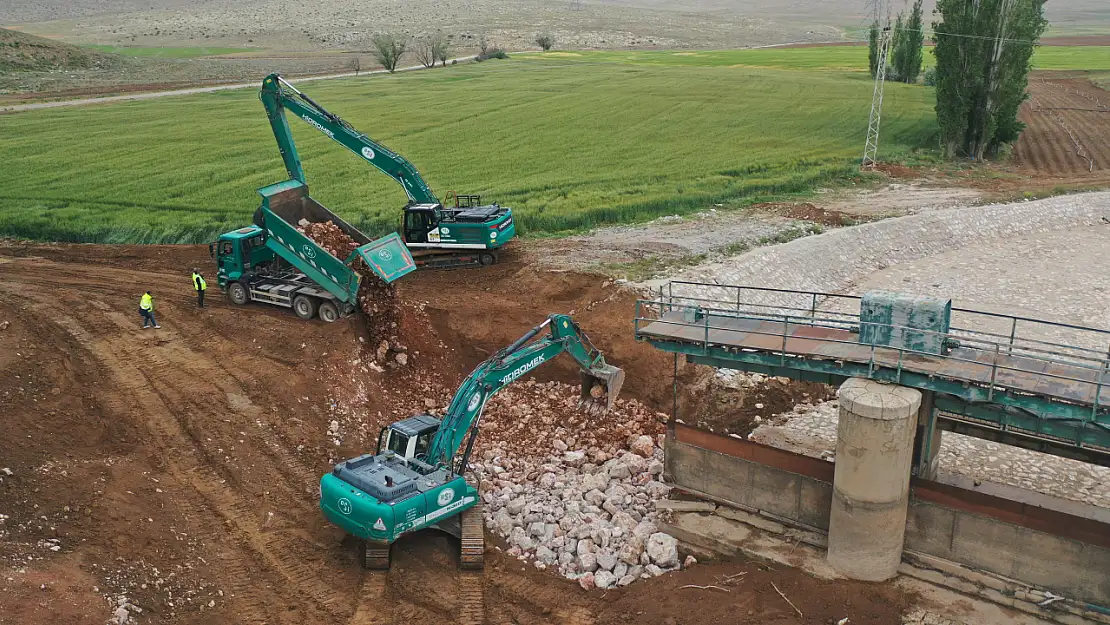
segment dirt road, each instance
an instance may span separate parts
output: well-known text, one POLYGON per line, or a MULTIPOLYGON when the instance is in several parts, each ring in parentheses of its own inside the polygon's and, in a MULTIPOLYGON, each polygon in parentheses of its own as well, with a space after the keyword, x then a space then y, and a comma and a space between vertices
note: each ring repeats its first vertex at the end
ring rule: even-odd
MULTIPOLYGON (((0 114, 61 107, 101 104, 124 101, 144 100, 164 97, 188 95, 246 88, 258 88, 258 81, 248 83, 238 83, 139 93, 130 93, 122 95, 75 99, 5 106, 0 108, 0 114)), ((384 69, 358 72, 349 72, 312 76, 298 77, 297 83, 389 73, 384 69)), ((427 69, 421 65, 397 68, 396 72, 403 72, 427 69)), ((452 63, 470 61, 476 57, 472 55, 452 59, 452 63)))
MULTIPOLYGON (((746 562, 705 565, 614 591, 586 593, 569 581, 524 566, 489 546, 485 573, 460 576, 447 537, 419 534, 398 543, 394 569, 386 575, 361 573, 351 544, 316 509, 317 480, 334 459, 362 452, 377 435, 377 424, 423 405, 401 371, 351 376, 364 356, 358 322, 306 323, 279 309, 230 307, 217 292, 209 293, 210 308, 197 311, 189 288, 188 267, 210 263, 203 247, 0 246, 0 411, 5 417, 0 443, 0 479, 0 623, 28 625, 63 623, 104 625, 122 595, 143 611, 130 613, 136 623, 245 623, 298 624, 422 622, 505 623, 696 623, 709 614, 737 623, 828 623, 850 615, 853 623, 894 623, 909 599, 890 586, 822 582, 793 570, 771 570, 746 562), (326 433, 337 402, 356 396, 367 434, 347 437, 338 448, 326 433), (746 570, 745 583, 707 603, 705 592, 678 586, 707 583, 746 570), (140 330, 138 294, 153 288, 161 330, 140 330), (806 614, 802 620, 769 589, 772 581, 806 614)), ((657 372, 669 362, 630 338, 631 296, 602 287, 602 278, 570 273, 545 274, 512 260, 491 270, 417 274, 400 289, 407 302, 429 301, 425 327, 406 329, 413 360, 453 385, 467 368, 548 313, 572 311, 598 344, 629 372, 628 394, 658 404, 667 397, 668 382, 657 372)), ((572 374, 566 365, 539 373, 558 378, 572 374)))

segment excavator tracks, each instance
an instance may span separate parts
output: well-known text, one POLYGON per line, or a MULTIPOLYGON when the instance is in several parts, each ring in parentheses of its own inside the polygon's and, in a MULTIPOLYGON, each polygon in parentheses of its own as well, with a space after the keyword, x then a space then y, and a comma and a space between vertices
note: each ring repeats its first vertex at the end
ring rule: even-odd
POLYGON ((390 567, 390 559, 391 545, 363 541, 363 567, 368 570, 376 571, 383 570, 388 570, 390 567))
POLYGON ((460 565, 463 570, 481 570, 484 565, 484 526, 481 500, 477 504, 463 512, 461 516, 461 548, 460 565))

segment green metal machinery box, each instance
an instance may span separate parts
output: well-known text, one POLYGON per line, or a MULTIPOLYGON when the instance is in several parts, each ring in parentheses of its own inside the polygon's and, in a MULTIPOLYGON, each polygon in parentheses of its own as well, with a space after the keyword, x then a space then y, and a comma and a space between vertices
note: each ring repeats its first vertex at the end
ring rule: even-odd
POLYGON ((863 295, 861 302, 859 342, 863 344, 899 348, 927 354, 943 354, 945 342, 951 321, 951 300, 894 293, 882 291, 871 291, 863 295))

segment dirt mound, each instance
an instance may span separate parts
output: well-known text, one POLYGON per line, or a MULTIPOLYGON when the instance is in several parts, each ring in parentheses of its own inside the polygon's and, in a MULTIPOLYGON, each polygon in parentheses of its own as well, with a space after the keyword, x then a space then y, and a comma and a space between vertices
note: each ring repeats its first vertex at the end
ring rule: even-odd
POLYGON ((620 624, 632 622, 645 625, 699 625, 707 623, 778 624, 810 623, 817 624, 833 624, 845 619, 853 625, 889 625, 899 623, 901 612, 914 598, 891 586, 858 582, 827 582, 810 577, 795 569, 775 569, 749 562, 742 564, 699 564, 678 575, 662 576, 632 587, 623 594, 611 594, 596 621, 601 625, 620 624), (684 587, 691 585, 715 586, 725 590, 684 587))
POLYGON ((698 367, 700 377, 683 390, 683 399, 679 415, 684 422, 715 432, 745 437, 762 422, 776 415, 793 411, 796 406, 814 405, 835 397, 835 388, 824 384, 794 381, 786 379, 726 370, 714 371, 707 367, 698 367))

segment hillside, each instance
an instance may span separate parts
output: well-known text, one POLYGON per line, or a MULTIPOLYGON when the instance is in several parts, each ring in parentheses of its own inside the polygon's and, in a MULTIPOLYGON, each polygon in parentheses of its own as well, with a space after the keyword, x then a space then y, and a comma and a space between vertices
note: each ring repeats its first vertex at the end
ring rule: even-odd
POLYGON ((31 72, 44 72, 111 68, 121 64, 121 59, 116 55, 85 49, 72 45, 12 30, 0 28, 0 73, 31 72))

